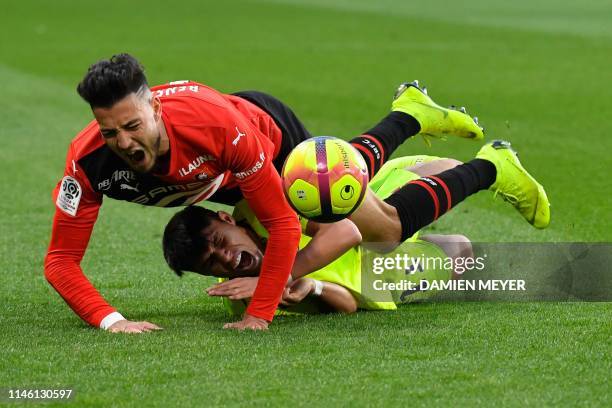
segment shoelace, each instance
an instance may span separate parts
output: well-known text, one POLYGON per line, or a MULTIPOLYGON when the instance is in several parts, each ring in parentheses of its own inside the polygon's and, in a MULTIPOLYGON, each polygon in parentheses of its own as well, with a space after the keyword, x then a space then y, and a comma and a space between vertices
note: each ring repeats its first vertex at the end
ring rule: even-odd
POLYGON ((494 200, 496 198, 498 194, 501 196, 504 201, 506 201, 515 206, 520 202, 520 200, 517 196, 507 193, 502 193, 500 189, 496 189, 493 196, 494 200))
POLYGON ((435 136, 435 135, 419 133, 427 147, 431 148, 432 146, 431 139, 435 139, 443 141, 445 141, 448 139, 444 136, 435 136))

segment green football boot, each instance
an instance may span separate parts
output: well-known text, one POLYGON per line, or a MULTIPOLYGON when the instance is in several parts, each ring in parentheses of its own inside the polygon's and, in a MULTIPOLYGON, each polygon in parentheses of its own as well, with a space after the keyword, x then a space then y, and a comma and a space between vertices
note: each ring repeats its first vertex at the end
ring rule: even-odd
POLYGON ((489 161, 495 165, 497 172, 496 180, 490 189, 514 206, 528 222, 537 228, 546 228, 550 222, 550 204, 543 186, 536 181, 526 170, 519 161, 517 153, 512 148, 510 143, 506 141, 496 140, 483 146, 475 157, 489 161))
POLYGON ((477 117, 471 118, 466 112, 465 107, 457 108, 453 106, 449 108, 445 108, 435 103, 428 95, 426 87, 420 88, 417 80, 410 83, 404 83, 399 86, 395 94, 392 104, 392 111, 400 111, 412 116, 418 121, 421 128, 419 134, 423 136, 426 142, 430 144, 427 137, 445 138, 446 135, 455 135, 464 138, 476 140, 480 140, 484 138, 484 131, 483 127, 479 126, 477 117))

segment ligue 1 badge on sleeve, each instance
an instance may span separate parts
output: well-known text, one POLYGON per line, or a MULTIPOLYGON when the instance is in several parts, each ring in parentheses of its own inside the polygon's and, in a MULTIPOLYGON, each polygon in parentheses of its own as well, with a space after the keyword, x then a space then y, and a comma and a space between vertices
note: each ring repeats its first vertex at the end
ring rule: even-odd
POLYGON ((80 185, 76 179, 70 176, 66 176, 62 179, 59 193, 56 202, 57 207, 66 213, 72 216, 76 216, 77 211, 82 194, 82 190, 80 185))

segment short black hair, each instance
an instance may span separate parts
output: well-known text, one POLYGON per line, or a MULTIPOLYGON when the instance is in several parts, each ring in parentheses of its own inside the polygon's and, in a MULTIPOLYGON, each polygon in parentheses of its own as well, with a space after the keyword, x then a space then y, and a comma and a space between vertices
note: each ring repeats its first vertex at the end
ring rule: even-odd
POLYGON ((115 55, 108 60, 101 60, 90 66, 84 77, 77 87, 77 91, 84 100, 89 103, 92 109, 97 107, 106 108, 112 107, 115 103, 131 93, 136 93, 144 86, 148 87, 148 83, 144 71, 144 67, 140 64, 136 58, 126 53, 115 55))
POLYGON ((207 245, 207 241, 202 234, 202 230, 208 227, 213 220, 220 219, 217 213, 208 209, 198 206, 189 206, 178 212, 171 218, 165 228, 162 242, 164 257, 168 265, 178 276, 182 276, 184 270, 192 270, 200 256, 201 250, 207 245))

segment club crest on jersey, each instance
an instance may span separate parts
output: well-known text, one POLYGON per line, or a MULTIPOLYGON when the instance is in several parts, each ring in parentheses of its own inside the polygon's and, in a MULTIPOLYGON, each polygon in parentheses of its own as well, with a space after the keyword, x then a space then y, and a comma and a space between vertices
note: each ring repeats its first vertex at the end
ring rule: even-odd
POLYGON ((80 185, 76 179, 70 176, 66 176, 62 179, 59 193, 56 202, 57 207, 66 213, 72 216, 76 216, 82 194, 82 190, 80 185))
POLYGON ((179 169, 179 175, 183 177, 188 175, 190 174, 197 169, 203 164, 208 161, 210 161, 214 160, 214 157, 209 155, 203 155, 205 156, 200 155, 195 159, 191 161, 188 165, 179 169))

